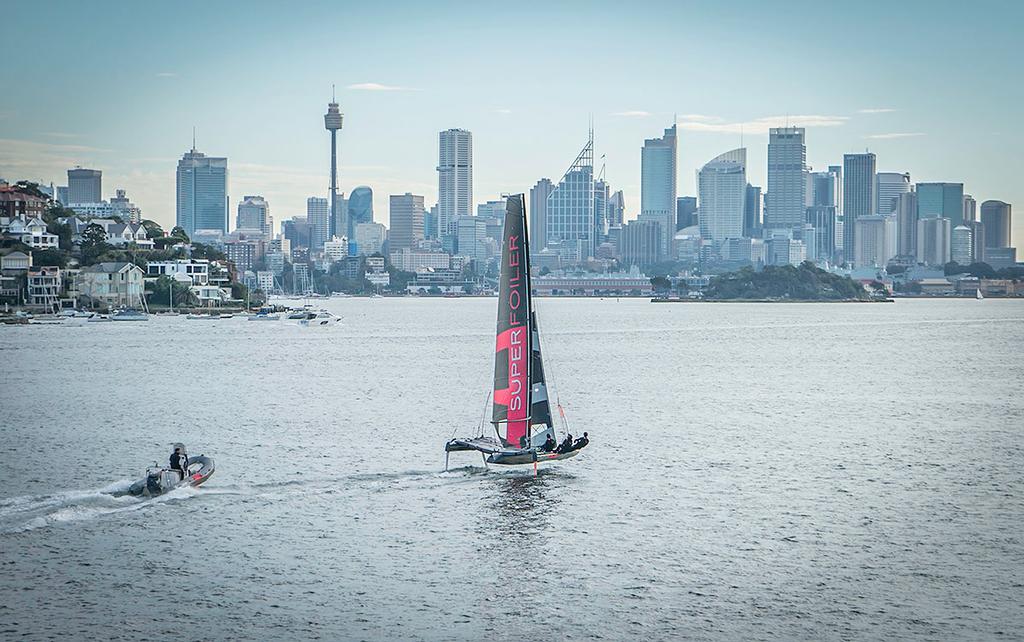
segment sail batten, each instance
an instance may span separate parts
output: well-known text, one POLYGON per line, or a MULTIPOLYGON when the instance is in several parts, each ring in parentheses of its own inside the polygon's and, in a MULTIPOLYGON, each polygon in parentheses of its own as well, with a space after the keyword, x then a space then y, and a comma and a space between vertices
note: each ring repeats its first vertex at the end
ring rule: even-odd
POLYGON ((532 383, 531 373, 534 356, 535 333, 533 327, 532 305, 529 274, 529 257, 524 194, 509 196, 506 202, 506 214, 503 229, 496 339, 492 421, 504 446, 523 447, 529 444, 532 403, 532 383))

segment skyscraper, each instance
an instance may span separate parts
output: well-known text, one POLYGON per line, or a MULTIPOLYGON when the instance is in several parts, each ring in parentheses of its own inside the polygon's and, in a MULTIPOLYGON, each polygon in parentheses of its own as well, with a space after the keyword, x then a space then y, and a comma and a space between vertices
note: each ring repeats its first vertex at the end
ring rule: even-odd
POLYGON ((460 129, 448 129, 439 133, 438 186, 438 237, 454 233, 457 218, 461 216, 472 216, 473 199, 472 174, 472 132, 460 129))
POLYGON ((178 161, 176 176, 176 224, 184 229, 191 237, 198 229, 210 233, 218 232, 225 235, 228 231, 228 197, 227 188, 228 178, 227 159, 223 157, 209 157, 197 151, 194 147, 178 161))
POLYGON ((838 219, 837 208, 833 205, 815 205, 807 208, 806 215, 807 223, 814 229, 814 246, 807 248, 808 256, 818 260, 827 260, 831 261, 836 252, 841 241, 837 238, 837 229, 838 219))
POLYGON ((417 243, 424 239, 424 197, 408 193, 401 195, 390 195, 389 217, 390 221, 389 240, 390 252, 395 253, 406 249, 410 250, 414 249, 417 243))
POLYGON ((806 204, 806 180, 804 175, 806 168, 805 128, 796 127, 770 128, 768 151, 768 194, 770 194, 770 206, 766 209, 764 217, 764 229, 769 230, 783 230, 788 232, 795 227, 804 225, 806 204))
POLYGON ((314 251, 323 249, 324 243, 331 238, 330 233, 330 203, 328 199, 319 197, 309 197, 307 200, 307 219, 310 226, 310 249, 314 251))
POLYGON ((102 201, 102 171, 77 167, 67 170, 68 182, 68 188, 67 204, 74 203, 97 203, 102 201))
POLYGON ((901 194, 911 192, 910 173, 890 172, 877 172, 876 177, 876 190, 877 204, 875 210, 876 214, 887 215, 895 212, 896 201, 901 194))
POLYGON ((950 261, 951 237, 951 230, 950 219, 943 217, 929 217, 918 220, 916 257, 918 262, 933 266, 942 266, 950 261))
POLYGON ((698 174, 698 183, 699 205, 698 214, 701 236, 718 244, 729 238, 739 238, 743 236, 747 184, 746 177, 746 149, 738 148, 722 154, 711 160, 701 168, 698 174))
POLYGON ((910 191, 899 196, 897 200, 896 217, 897 239, 897 255, 907 261, 916 256, 917 248, 917 197, 916 192, 910 191))
POLYGON ((646 219, 654 220, 663 226, 662 243, 662 257, 669 257, 676 226, 677 168, 677 129, 674 123, 670 128, 665 129, 662 138, 645 139, 641 157, 641 216, 646 219))
POLYGON ((642 268, 662 260, 663 244, 662 240, 664 225, 652 219, 639 219, 628 222, 622 229, 620 243, 620 251, 623 263, 627 265, 636 265, 642 268))
POLYGON ((977 203, 973 195, 965 194, 963 198, 964 209, 963 210, 963 220, 965 224, 978 221, 977 214, 977 203))
POLYGON ((874 153, 865 153, 861 154, 845 154, 843 167, 844 237, 844 260, 853 265, 855 256, 857 221, 860 217, 873 215, 877 204, 876 189, 876 158, 874 153))
POLYGON ((245 229, 257 229, 262 231, 269 239, 272 232, 270 225, 269 205, 262 196, 253 195, 251 196, 244 196, 242 201, 238 204, 235 228, 245 229))
POLYGON ((337 162, 337 131, 342 129, 343 116, 333 95, 332 100, 328 105, 328 110, 324 117, 325 127, 330 133, 331 141, 331 155, 330 196, 330 214, 327 235, 324 240, 333 237, 333 235, 343 233, 351 239, 353 230, 347 229, 343 231, 336 229, 336 220, 340 214, 337 201, 338 191, 337 162))
POLYGON ((563 262, 573 263, 583 261, 592 256, 596 248, 594 206, 593 145, 592 131, 588 141, 548 198, 546 212, 546 245, 556 251, 563 262))
POLYGON ((751 185, 748 183, 746 187, 746 195, 744 204, 743 237, 751 238, 762 226, 762 198, 761 187, 751 185))
POLYGON ((608 206, 607 222, 610 230, 613 227, 621 227, 623 221, 625 204, 623 191, 619 190, 612 193, 609 199, 608 206))
POLYGON ((895 217, 891 216, 870 215, 858 217, 856 221, 855 246, 852 264, 857 267, 884 267, 897 254, 896 224, 895 217))
POLYGON ((371 223, 374 221, 373 208, 373 193, 371 188, 367 186, 358 186, 351 191, 347 200, 348 219, 351 226, 355 226, 361 223, 371 223))
POLYGON ((972 233, 971 229, 965 225, 958 225, 951 232, 951 260, 961 265, 970 265, 973 261, 973 250, 972 233))
POLYGON ((984 248, 1007 248, 1011 246, 1011 205, 998 200, 986 200, 981 205, 980 211, 981 221, 984 226, 984 248))
POLYGON ((551 180, 547 178, 542 178, 530 189, 529 220, 531 251, 536 252, 543 250, 547 243, 546 229, 547 225, 547 207, 548 197, 555 188, 551 180))
POLYGON ((963 222, 963 183, 917 183, 918 219, 935 218, 948 218, 954 228, 963 222))

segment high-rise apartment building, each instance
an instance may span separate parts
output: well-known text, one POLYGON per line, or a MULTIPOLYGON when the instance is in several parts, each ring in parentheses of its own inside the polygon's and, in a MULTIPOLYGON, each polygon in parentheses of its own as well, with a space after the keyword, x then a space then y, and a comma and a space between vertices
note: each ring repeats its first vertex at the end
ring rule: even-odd
POLYGON ((265 199, 261 196, 255 195, 247 196, 238 204, 235 229, 260 230, 269 238, 272 233, 269 206, 265 199))
POLYGON ((310 226, 310 249, 314 251, 323 249, 324 243, 331 238, 330 233, 331 220, 330 211, 330 202, 327 198, 315 197, 309 197, 307 200, 307 220, 310 226))
POLYGON ((981 205, 980 211, 981 221, 984 226, 984 248, 1007 248, 1011 246, 1011 205, 998 200, 986 200, 981 205))
POLYGON ((729 238, 739 238, 743 236, 747 186, 746 175, 746 149, 738 148, 722 154, 711 160, 699 170, 698 179, 699 209, 698 214, 701 236, 718 244, 729 238))
POLYGON ((876 188, 876 158, 874 153, 865 153, 861 154, 845 154, 843 167, 844 257, 847 262, 854 263, 856 240, 856 220, 861 217, 873 215, 877 205, 876 188))
POLYGON ((768 151, 768 193, 770 197, 770 205, 765 209, 764 226, 765 230, 783 230, 788 231, 795 227, 804 225, 806 205, 806 158, 805 129, 797 127, 770 128, 768 151))
POLYGON ((966 225, 958 225, 951 232, 951 260, 960 265, 969 265, 974 262, 973 257, 973 251, 972 232, 971 228, 966 225))
POLYGON ((895 217, 890 215, 870 215, 856 218, 855 245, 852 264, 856 267, 884 267, 897 254, 896 222, 895 217))
POLYGON ((176 225, 181 227, 191 236, 200 230, 207 234, 219 233, 225 235, 228 231, 228 176, 227 159, 223 157, 210 157, 198 152, 194 147, 178 161, 176 176, 176 225))
POLYGON ((918 219, 937 218, 948 218, 954 228, 963 222, 963 183, 917 183, 918 219))
POLYGON ((662 257, 671 257, 671 248, 676 226, 677 170, 677 129, 674 123, 670 128, 665 129, 662 138, 645 139, 641 155, 641 215, 644 219, 657 221, 663 226, 662 243, 662 257))
POLYGON ((391 195, 389 201, 389 252, 394 253, 404 250, 413 250, 419 241, 424 240, 424 196, 406 193, 402 195, 391 195))
POLYGON ((78 167, 67 170, 68 184, 67 204, 74 203, 98 203, 102 201, 102 170, 88 169, 78 167))
POLYGON ((529 221, 531 252, 540 252, 547 244, 546 228, 547 224, 547 208, 548 198, 555 187, 551 180, 547 178, 542 178, 530 189, 529 198, 529 221))
POLYGON ((875 214, 888 215, 895 212, 896 202, 900 195, 911 191, 910 174, 897 172, 877 172, 876 177, 876 192, 877 204, 875 210, 875 214))
POLYGON ((456 218, 463 216, 473 215, 472 132, 460 129, 449 129, 439 133, 438 186, 438 236, 455 233, 456 218))

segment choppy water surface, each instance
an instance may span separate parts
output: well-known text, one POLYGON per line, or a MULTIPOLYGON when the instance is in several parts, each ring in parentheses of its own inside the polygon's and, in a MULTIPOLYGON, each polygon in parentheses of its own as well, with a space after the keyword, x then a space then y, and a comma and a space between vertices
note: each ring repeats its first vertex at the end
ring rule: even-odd
POLYGON ((0 458, 0 629, 1 637, 336 639, 856 639, 863 638, 980 639, 1024 637, 1024 438, 1023 301, 901 301, 892 305, 658 305, 628 300, 539 300, 545 354, 573 428, 590 432, 592 445, 576 459, 540 471, 484 469, 473 454, 453 455, 453 470, 443 473, 443 442, 454 433, 475 434, 490 383, 495 300, 345 299, 327 303, 346 322, 327 331, 239 319, 200 323, 180 317, 125 323, 0 328, 2 423, 0 458), (206 486, 146 501, 116 495, 152 461, 165 459, 174 440, 215 458, 219 470, 206 486))

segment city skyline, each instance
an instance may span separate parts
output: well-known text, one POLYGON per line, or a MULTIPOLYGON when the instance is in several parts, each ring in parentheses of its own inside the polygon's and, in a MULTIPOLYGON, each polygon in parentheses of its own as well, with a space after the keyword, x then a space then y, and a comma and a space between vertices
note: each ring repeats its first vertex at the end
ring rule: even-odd
MULTIPOLYGON (((436 66, 454 45, 444 44, 414 60, 402 53, 422 49, 439 17, 409 4, 410 19, 394 26, 396 40, 408 35, 396 52, 372 58, 359 54, 370 36, 361 29, 333 41, 313 17, 315 5, 288 12, 263 6, 248 17, 197 4, 191 20, 169 8, 149 7, 120 15, 113 8, 54 3, 46 8, 60 14, 52 44, 43 51, 31 45, 30 32, 40 15, 33 5, 13 3, 6 19, 18 28, 4 46, 32 52, 21 69, 5 69, 6 79, 35 78, 39 89, 14 96, 0 111, 0 177, 61 183, 66 170, 77 165, 104 170, 106 199, 118 188, 127 189, 146 216, 167 225, 174 221, 174 165, 189 146, 193 124, 199 130, 197 147, 209 155, 229 158, 231 208, 246 194, 263 194, 282 220, 302 213, 309 196, 329 196, 328 145, 320 119, 333 82, 348 122, 339 135, 341 193, 363 184, 373 187, 378 221, 383 223, 389 194, 421 193, 429 205, 437 201, 437 132, 455 127, 474 132, 474 193, 480 203, 506 192, 526 191, 542 177, 558 178, 594 119, 596 159, 604 156, 608 181, 625 194, 627 220, 640 214, 640 152, 642 144, 676 122, 679 128, 678 195, 696 195, 696 171, 710 158, 741 145, 748 149, 748 181, 766 187, 767 128, 788 125, 806 128, 807 163, 818 172, 865 148, 876 154, 878 172, 910 172, 915 182, 958 182, 979 201, 1024 202, 1024 191, 1013 178, 1013 150, 1020 147, 1021 136, 1009 107, 1021 98, 1021 86, 1004 82, 1013 66, 1014 52, 998 38, 960 43, 964 24, 958 12, 938 6, 928 12, 873 3, 863 17, 832 7, 820 15, 794 8, 806 27, 797 43, 760 51, 787 15, 745 3, 742 34, 732 61, 698 56, 701 47, 735 28, 739 20, 718 9, 656 5, 626 14, 603 4, 581 18, 584 24, 647 24, 647 33, 627 28, 616 51, 595 49, 593 63, 617 91, 594 91, 590 81, 540 79, 536 67, 558 67, 582 35, 547 26, 529 37, 530 47, 486 48, 478 60, 466 60, 472 83, 442 77, 436 66), (199 52, 180 48, 183 32, 202 38, 219 29, 242 29, 251 21, 272 21, 283 42, 264 52, 234 41, 215 64, 199 52), (836 22, 861 24, 884 16, 887 24, 904 17, 930 36, 908 33, 897 39, 868 34, 864 53, 849 59, 827 37, 836 22), (79 12, 114 26, 132 24, 121 47, 83 47, 84 35, 72 27, 79 12), (743 93, 758 99, 739 102, 737 90, 707 90, 697 99, 693 88, 742 69, 750 76, 743 93), (67 105, 66 98, 98 83, 131 99, 67 105), (768 90, 772 66, 803 70, 810 82, 768 90), (236 85, 260 81, 269 91, 263 104, 248 100, 236 85), (945 35, 952 46, 919 60, 927 39, 945 35), (654 35, 676 33, 667 56, 653 56, 654 35), (893 56, 901 58, 901 74, 879 74, 893 56), (527 80, 524 92, 503 92, 510 78, 527 80), (324 61, 322 47, 337 60, 358 60, 358 65, 324 61), (302 38, 317 45, 284 51, 302 38), (855 81, 864 75, 873 78, 867 91, 855 81), (63 71, 70 55, 85 63, 63 71), (124 47, 137 47, 141 56, 124 57, 124 47), (158 21, 160 29, 137 26, 158 21)), ((1021 9, 1002 2, 978 7, 974 23, 979 31, 1019 23, 1021 9)), ((485 15, 466 10, 454 20, 465 44, 488 42, 485 15)), ((346 8, 370 33, 387 25, 387 15, 369 7, 346 8)), ((507 12, 514 20, 571 10, 527 5, 507 12)), ((1013 229, 1014 242, 1021 244, 1022 220, 1013 229)))

